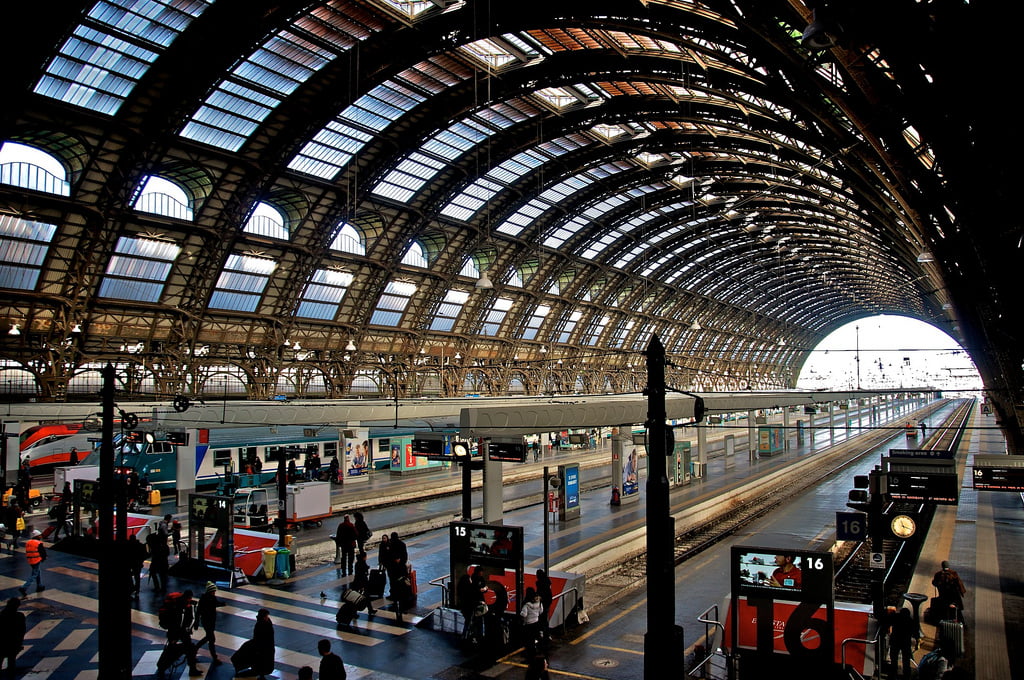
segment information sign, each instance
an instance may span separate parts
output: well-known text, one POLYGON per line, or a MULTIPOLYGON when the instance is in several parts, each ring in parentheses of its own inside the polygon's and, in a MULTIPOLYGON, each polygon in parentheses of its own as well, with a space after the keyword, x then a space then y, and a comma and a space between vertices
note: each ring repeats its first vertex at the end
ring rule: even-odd
POLYGON ((845 541, 862 541, 866 539, 867 535, 867 514, 859 512, 836 512, 837 539, 845 541))
POLYGON ((976 454, 974 458, 973 479, 974 489, 983 490, 1022 492, 1024 488, 1024 456, 1005 455, 990 455, 976 454))
POLYGON ((487 445, 488 456, 490 460, 494 461, 517 462, 526 462, 526 448, 525 441, 520 437, 518 438, 491 438, 487 445))

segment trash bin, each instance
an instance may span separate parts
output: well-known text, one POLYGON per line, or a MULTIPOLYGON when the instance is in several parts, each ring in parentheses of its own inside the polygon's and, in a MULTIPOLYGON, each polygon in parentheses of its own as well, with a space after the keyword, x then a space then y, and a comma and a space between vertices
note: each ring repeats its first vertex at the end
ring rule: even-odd
POLYGON ((267 548, 263 550, 263 562, 264 574, 267 579, 274 578, 275 574, 276 557, 277 551, 272 548, 267 548))
POLYGON ((276 559, 276 574, 278 578, 290 578, 291 574, 291 562, 290 558, 291 552, 288 548, 281 548, 277 550, 276 559))

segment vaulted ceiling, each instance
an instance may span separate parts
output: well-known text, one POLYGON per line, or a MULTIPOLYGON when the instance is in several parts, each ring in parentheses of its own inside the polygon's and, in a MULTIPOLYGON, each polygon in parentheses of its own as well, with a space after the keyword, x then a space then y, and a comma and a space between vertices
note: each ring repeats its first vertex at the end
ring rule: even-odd
POLYGON ((201 392, 212 375, 233 366, 253 398, 278 392, 285 372, 299 391, 317 384, 328 397, 356 393, 360 384, 431 393, 625 389, 643 385, 641 354, 655 333, 668 349, 676 383, 694 389, 791 386, 810 348, 837 326, 877 313, 902 314, 932 323, 968 347, 1005 421, 1018 431, 1022 353, 1012 294, 1020 258, 1021 221, 1008 209, 1014 185, 998 108, 994 52, 984 74, 965 56, 984 53, 988 16, 960 2, 808 2, 775 0, 554 2, 349 0, 318 2, 238 0, 103 0, 4 7, 5 25, 23 39, 6 47, 0 141, 44 151, 59 161, 64 177, 5 156, 0 179, 0 319, 22 334, 0 336, 4 370, 31 372, 42 398, 64 398, 77 375, 107 361, 138 368, 136 391, 201 392), (800 38, 813 18, 822 30, 815 46, 800 38), (176 189, 167 194, 146 181, 155 175, 176 189))

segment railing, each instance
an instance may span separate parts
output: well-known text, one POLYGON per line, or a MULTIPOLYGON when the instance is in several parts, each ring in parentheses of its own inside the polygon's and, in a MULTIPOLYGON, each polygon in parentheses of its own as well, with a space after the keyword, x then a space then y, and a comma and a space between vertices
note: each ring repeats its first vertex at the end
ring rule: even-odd
POLYGON ((555 604, 555 610, 561 614, 561 624, 564 628, 566 620, 565 596, 569 594, 573 594, 573 604, 570 612, 576 609, 580 603, 581 599, 577 588, 573 587, 568 590, 563 591, 552 597, 555 604))
POLYGON ((705 657, 691 669, 687 675, 693 678, 707 664, 717 657, 725 658, 729 678, 733 678, 732 661, 732 656, 718 650, 718 646, 713 643, 714 637, 713 631, 721 631, 724 638, 724 624, 718 620, 719 614, 717 604, 711 606, 698 616, 697 621, 705 625, 705 657))
POLYGON ((446 574, 444 575, 428 581, 428 585, 441 588, 442 590, 441 606, 445 608, 449 608, 450 602, 450 589, 448 584, 450 583, 450 574, 446 574))
POLYGON ((863 676, 855 669, 849 667, 847 663, 846 656, 847 644, 852 644, 856 643, 865 645, 865 649, 869 645, 875 645, 875 652, 876 668, 880 666, 882 660, 879 655, 879 636, 873 639, 847 638, 842 641, 841 646, 841 660, 842 668, 847 672, 848 676, 856 680, 863 680, 863 676))
POLYGON ((136 201, 133 208, 139 211, 189 221, 193 220, 193 214, 191 208, 174 197, 165 193, 155 192, 149 192, 141 195, 136 201))

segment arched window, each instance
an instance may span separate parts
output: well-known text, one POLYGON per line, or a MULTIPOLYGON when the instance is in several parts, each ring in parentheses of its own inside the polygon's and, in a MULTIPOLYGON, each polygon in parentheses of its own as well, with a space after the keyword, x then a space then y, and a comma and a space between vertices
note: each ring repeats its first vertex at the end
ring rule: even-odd
POLYGON ((188 193, 179 185, 162 177, 153 175, 145 178, 141 188, 133 204, 133 208, 138 211, 188 221, 193 219, 192 201, 188 193))
POLYGON ((413 241, 401 261, 404 264, 417 267, 426 268, 429 264, 423 245, 417 241, 413 241))
POLYGON ((331 248, 338 251, 360 255, 365 255, 365 243, 363 238, 359 231, 349 223, 345 222, 342 225, 338 233, 331 244, 331 248))
POLYGON ((284 215, 279 210, 267 203, 259 202, 243 228, 244 232, 282 240, 288 240, 289 232, 284 215))
POLYGON ((5 142, 0 148, 0 183, 63 196, 70 196, 70 185, 67 179, 67 171, 61 162, 53 156, 37 148, 13 142, 5 142))
POLYGON ((471 257, 465 261, 459 275, 475 279, 479 278, 481 273, 479 267, 474 259, 471 257))

